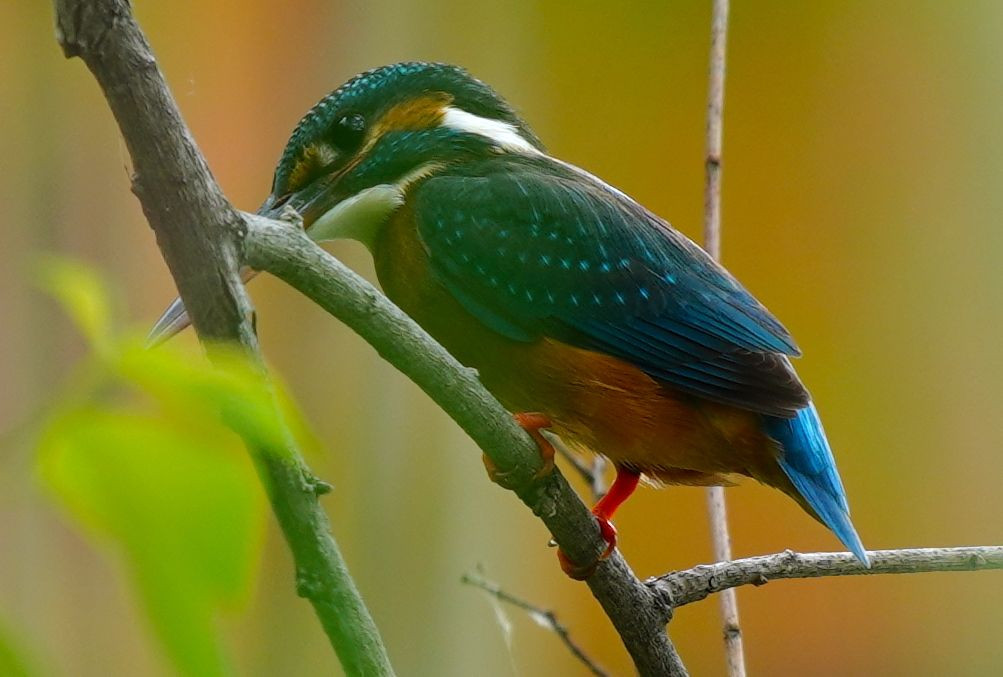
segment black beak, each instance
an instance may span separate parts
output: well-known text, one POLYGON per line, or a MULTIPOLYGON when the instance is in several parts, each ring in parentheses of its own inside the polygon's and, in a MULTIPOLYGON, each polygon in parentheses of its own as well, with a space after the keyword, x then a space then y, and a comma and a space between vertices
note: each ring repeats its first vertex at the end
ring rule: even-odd
MULTIPOLYGON (((147 337, 147 347, 154 347, 161 344, 179 333, 191 324, 190 319, 180 297, 174 299, 154 325, 147 337)), ((259 272, 245 266, 240 271, 242 280, 246 283, 259 272)))
MULTIPOLYGON (((161 344, 187 328, 191 323, 190 319, 180 297, 173 300, 154 325, 147 337, 147 347, 154 347, 161 344)), ((274 196, 270 196, 256 213, 270 218, 277 218, 289 201, 288 197, 278 199, 274 196)), ((245 266, 240 271, 242 281, 246 283, 256 275, 257 271, 245 266)))
MULTIPOLYGON (((344 197, 331 188, 336 181, 338 174, 318 180, 305 187, 299 192, 277 197, 271 194, 257 211, 258 215, 278 220, 287 208, 291 208, 301 215, 305 229, 344 197)), ((190 320, 181 299, 176 298, 156 322, 147 337, 147 346, 153 347, 161 344, 180 332, 190 325, 190 320)), ((245 266, 240 271, 242 280, 246 283, 259 272, 245 266)))

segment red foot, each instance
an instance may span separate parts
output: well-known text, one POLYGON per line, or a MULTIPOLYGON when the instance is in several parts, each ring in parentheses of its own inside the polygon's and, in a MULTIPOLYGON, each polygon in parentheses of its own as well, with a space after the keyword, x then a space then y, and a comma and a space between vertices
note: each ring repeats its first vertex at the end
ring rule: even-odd
POLYGON ((592 512, 597 521, 601 536, 607 545, 606 549, 595 561, 587 565, 580 565, 573 563, 559 548, 557 554, 562 570, 571 578, 575 580, 584 580, 588 578, 594 573, 600 562, 608 558, 616 548, 617 540, 617 532, 611 520, 617 509, 626 501, 636 488, 641 474, 634 469, 623 466, 617 466, 617 475, 608 493, 593 507, 592 512))
MULTIPOLYGON (((521 412, 513 415, 515 422, 526 431, 538 446, 543 463, 542 467, 534 476, 534 480, 539 480, 554 471, 555 448, 540 431, 552 425, 551 419, 544 414, 537 412, 521 412)), ((490 458, 482 454, 482 459, 489 477, 494 482, 506 486, 504 473, 500 471, 490 458)))
POLYGON ((552 420, 543 413, 535 412, 521 412, 513 415, 515 422, 527 432, 538 446, 543 463, 541 469, 534 475, 534 479, 538 480, 553 472, 554 468, 555 447, 549 442, 540 430, 552 427, 552 420))

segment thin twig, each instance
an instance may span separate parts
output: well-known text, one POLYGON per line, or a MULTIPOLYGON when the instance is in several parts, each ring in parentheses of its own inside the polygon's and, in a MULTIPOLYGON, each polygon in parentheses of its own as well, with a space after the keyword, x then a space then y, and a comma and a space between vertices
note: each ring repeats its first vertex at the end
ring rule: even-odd
POLYGON ((582 662, 591 673, 599 677, 609 677, 608 673, 600 666, 572 639, 566 626, 559 622, 554 612, 535 605, 506 591, 497 583, 486 579, 480 574, 465 573, 461 578, 461 582, 478 588, 502 602, 512 605, 527 612, 536 623, 555 633, 577 659, 582 662))
POLYGON ((594 501, 598 501, 605 496, 608 490, 608 485, 605 474, 608 463, 606 458, 598 454, 593 458, 590 470, 590 487, 594 501))
POLYGON ((720 259, 721 187, 722 142, 726 43, 729 5, 728 0, 713 0, 706 131, 706 155, 705 166, 706 176, 704 210, 704 249, 715 259, 720 259))
MULTIPOLYGON (((719 600, 722 622, 723 637, 728 675, 732 677, 744 677, 746 673, 744 659, 743 637, 740 624, 737 597, 733 589, 722 590, 719 600)), ((731 546, 725 500, 725 491, 723 487, 710 487, 707 491, 707 501, 712 533, 714 559, 719 562, 728 562, 732 557, 731 546)))
POLYGON ((802 554, 791 551, 699 566, 649 579, 646 584, 661 595, 675 608, 701 600, 712 594, 746 585, 760 586, 772 580, 858 575, 898 574, 1003 569, 1003 546, 979 546, 973 547, 900 549, 896 550, 869 551, 870 567, 866 567, 850 553, 820 553, 802 554))
MULTIPOLYGON (((713 258, 720 259, 721 237, 721 165, 726 45, 729 4, 728 0, 713 0, 707 114, 705 211, 704 228, 704 247, 713 258)), ((729 677, 742 677, 746 674, 742 633, 739 621, 737 598, 734 591, 729 589, 721 593, 720 600, 727 667, 729 677)), ((723 562, 732 558, 724 488, 712 487, 707 490, 707 500, 715 560, 723 562)))
POLYGON ((576 472, 588 485, 593 501, 597 502, 605 495, 608 490, 605 474, 607 463, 606 458, 598 454, 594 454, 590 464, 578 453, 569 448, 567 444, 557 435, 545 430, 543 432, 561 455, 570 463, 576 472))

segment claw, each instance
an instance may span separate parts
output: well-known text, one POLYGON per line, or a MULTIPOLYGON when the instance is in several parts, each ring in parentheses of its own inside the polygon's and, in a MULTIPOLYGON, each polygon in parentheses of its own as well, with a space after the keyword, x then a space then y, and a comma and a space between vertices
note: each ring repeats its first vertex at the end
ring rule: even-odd
POLYGON ((558 547, 557 556, 562 570, 571 580, 584 581, 591 577, 598 567, 601 558, 597 559, 588 565, 580 566, 571 561, 563 551, 558 547))
POLYGON ((562 570, 573 580, 586 580, 595 572, 600 563, 611 556, 617 545, 617 530, 610 520, 617 509, 633 492, 639 481, 640 473, 633 469, 618 465, 616 478, 608 493, 593 507, 592 512, 596 519, 600 533, 607 546, 605 550, 591 564, 581 565, 572 562, 559 547, 557 554, 562 570))
MULTIPOLYGON (((597 502, 592 511, 598 525, 601 538, 606 542, 606 549, 592 562, 583 566, 572 562, 558 546, 557 554, 562 570, 573 580, 586 580, 595 572, 601 562, 610 557, 616 548, 617 542, 617 531, 611 520, 618 507, 632 494, 638 483, 640 476, 639 470, 626 466, 617 466, 616 479, 605 496, 597 502)), ((546 414, 535 412, 521 412, 513 415, 515 422, 527 432, 538 446, 544 464, 534 476, 534 480, 540 480, 554 471, 555 448, 541 431, 552 426, 552 421, 546 414)), ((495 482, 504 485, 505 473, 501 472, 490 458, 485 455, 482 458, 489 477, 495 482)))
POLYGON ((482 461, 488 476, 491 481, 504 487, 508 486, 506 479, 507 473, 501 471, 490 457, 486 454, 482 454, 482 461))
POLYGON ((556 452, 552 443, 542 434, 541 430, 552 426, 552 420, 543 413, 535 412, 521 412, 513 415, 515 422, 527 432, 538 446, 544 464, 534 475, 534 480, 540 480, 553 472, 555 467, 554 457, 556 452))
MULTIPOLYGON (((540 431, 544 428, 549 428, 552 424, 550 418, 544 414, 536 412, 522 412, 513 415, 515 422, 527 432, 538 446, 543 463, 542 467, 534 475, 533 480, 537 481, 549 475, 555 468, 554 458, 555 454, 555 448, 540 431)), ((482 461, 488 475, 492 482, 507 487, 507 473, 499 470, 497 466, 486 454, 482 454, 482 461)))
POLYGON ((595 515, 601 536, 606 543, 607 547, 597 558, 587 565, 579 565, 571 561, 562 549, 558 548, 557 555, 562 571, 570 578, 574 580, 585 580, 592 576, 601 562, 609 558, 617 547, 617 531, 614 525, 607 519, 599 515, 595 515))
POLYGON ((599 557, 599 561, 606 559, 611 555, 616 548, 617 544, 617 530, 610 520, 596 514, 597 521, 600 531, 600 535, 606 543, 607 547, 599 557))

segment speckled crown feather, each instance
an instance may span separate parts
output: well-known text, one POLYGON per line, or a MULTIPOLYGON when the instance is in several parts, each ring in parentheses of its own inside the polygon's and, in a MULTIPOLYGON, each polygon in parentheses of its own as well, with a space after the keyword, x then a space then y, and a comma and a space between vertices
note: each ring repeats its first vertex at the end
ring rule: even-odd
POLYGON ((463 68, 448 64, 429 62, 403 62, 372 69, 356 76, 323 98, 302 118, 293 131, 282 155, 275 174, 273 190, 285 184, 301 150, 324 135, 338 119, 349 113, 360 112, 371 120, 392 105, 429 92, 445 92, 452 96, 455 106, 473 114, 503 121, 515 126, 522 136, 541 149, 543 145, 507 102, 490 87, 472 76, 463 68))

